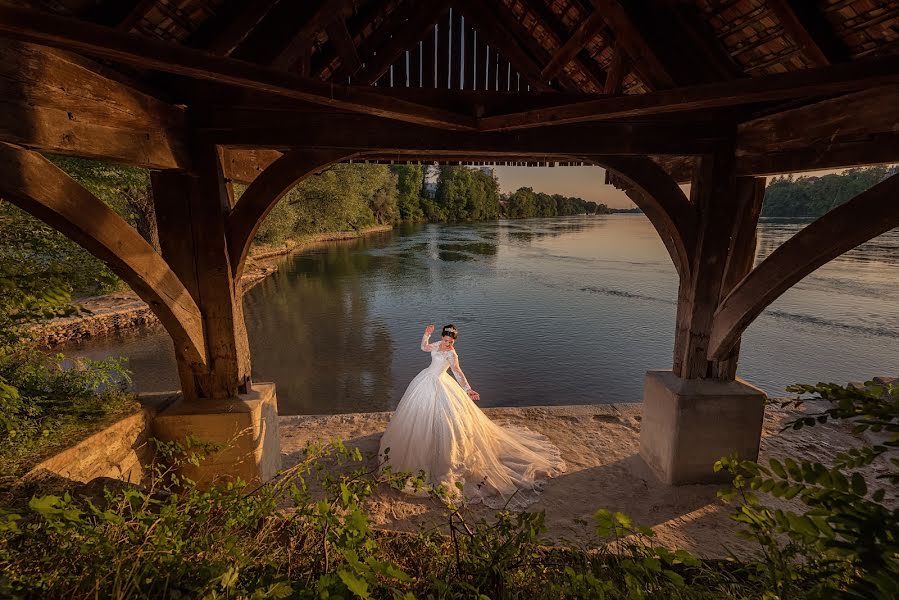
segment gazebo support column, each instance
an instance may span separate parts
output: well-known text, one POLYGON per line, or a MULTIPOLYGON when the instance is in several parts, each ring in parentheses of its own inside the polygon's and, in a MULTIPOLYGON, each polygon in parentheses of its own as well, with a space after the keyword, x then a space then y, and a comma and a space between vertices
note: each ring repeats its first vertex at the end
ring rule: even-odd
POLYGON ((186 465, 182 473, 203 485, 224 476, 251 482, 265 481, 274 476, 280 467, 280 449, 275 384, 251 384, 249 347, 244 321, 240 284, 233 277, 225 231, 225 219, 233 204, 223 176, 219 153, 214 146, 201 146, 194 150, 191 173, 168 171, 152 173, 152 183, 163 256, 184 282, 200 309, 208 352, 207 368, 197 370, 180 360, 178 366, 183 394, 178 402, 158 415, 154 423, 154 434, 162 440, 183 441, 189 436, 223 445, 198 466, 186 465))
POLYGON ((756 246, 756 227, 764 191, 764 178, 736 177, 732 148, 720 152, 702 157, 691 186, 691 202, 698 216, 698 228, 689 272, 680 272, 674 364, 671 371, 649 371, 645 378, 640 450, 642 458, 664 482, 671 484, 708 483, 720 479, 713 471, 715 460, 735 452, 744 459, 757 459, 766 395, 757 388, 735 377, 739 348, 737 344, 721 360, 710 360, 709 344, 715 313, 724 297, 752 268, 756 246))

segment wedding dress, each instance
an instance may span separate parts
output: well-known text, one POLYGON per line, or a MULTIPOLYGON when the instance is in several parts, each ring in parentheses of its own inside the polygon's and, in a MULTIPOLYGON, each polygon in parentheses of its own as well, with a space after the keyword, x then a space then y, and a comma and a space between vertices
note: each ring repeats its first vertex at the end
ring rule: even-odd
POLYGON ((425 472, 431 485, 444 485, 450 495, 458 494, 457 483, 461 484, 462 495, 471 503, 482 502, 493 508, 522 508, 536 500, 545 478, 562 473, 566 467, 559 450, 547 437, 524 427, 497 424, 485 415, 466 393, 471 389, 459 365, 458 355, 454 349, 445 351, 440 349, 440 342, 429 343, 429 334, 422 337, 421 350, 431 353, 431 364, 414 378, 407 388, 381 440, 379 455, 381 461, 397 472, 425 472), (448 368, 452 370, 458 382, 447 373, 448 368))

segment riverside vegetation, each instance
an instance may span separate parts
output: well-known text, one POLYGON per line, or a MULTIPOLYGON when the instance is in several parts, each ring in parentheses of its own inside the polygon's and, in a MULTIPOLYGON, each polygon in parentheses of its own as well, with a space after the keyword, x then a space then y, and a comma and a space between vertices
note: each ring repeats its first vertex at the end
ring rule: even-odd
POLYGON ((541 546, 544 513, 499 511, 490 519, 474 518, 464 504, 454 503, 443 488, 426 489, 422 474, 379 472, 365 467, 358 449, 347 449, 339 441, 305 450, 303 459, 272 482, 249 490, 238 482, 201 490, 172 470, 181 461, 199 462, 211 448, 196 439, 182 445, 158 443, 159 460, 145 486, 87 487, 13 498, 0 514, 0 592, 3 597, 80 598, 652 598, 895 598, 899 588, 899 519, 896 511, 882 505, 886 488, 895 486, 899 477, 894 451, 899 440, 898 402, 885 400, 885 393, 899 394, 899 386, 859 390, 821 384, 792 389, 830 402, 830 408, 795 420, 789 428, 809 427, 833 419, 850 421, 856 429, 887 433, 882 442, 838 455, 833 464, 771 460, 768 466, 724 457, 716 466, 733 474, 733 484, 718 495, 737 504, 733 518, 746 525, 742 535, 758 543, 757 559, 701 560, 685 551, 666 549, 654 543, 653 532, 621 513, 598 509, 594 516, 596 548, 541 546), (409 485, 426 491, 444 508, 441 526, 412 535, 371 529, 365 502, 375 494, 392 493, 409 485), (765 506, 765 498, 798 498, 801 509, 792 512, 765 506), (886 466, 877 481, 866 481, 857 470, 880 459, 886 466))
MULTIPOLYGON (((181 445, 158 444, 157 461, 144 485, 74 486, 68 482, 24 483, 18 477, 42 457, 102 423, 137 408, 132 396, 120 390, 127 373, 117 362, 85 362, 65 370, 60 356, 47 357, 27 343, 28 327, 34 320, 72 312, 72 292, 109 285, 111 277, 89 265, 91 259, 47 227, 0 202, 0 474, 4 475, 0 506, 0 598, 559 598, 895 598, 899 593, 899 510, 887 504, 899 479, 899 385, 870 385, 864 390, 831 385, 795 386, 788 391, 828 402, 826 410, 804 413, 784 432, 837 419, 876 436, 868 446, 839 454, 831 465, 787 459, 761 464, 725 457, 715 466, 732 474, 734 482, 719 495, 735 504, 734 518, 745 525, 744 535, 758 543, 758 558, 711 561, 656 545, 651 530, 634 523, 626 515, 598 508, 592 525, 597 535, 595 548, 542 546, 543 513, 498 511, 491 519, 478 519, 439 488, 428 491, 444 510, 442 527, 412 535, 373 530, 365 513, 368 498, 410 485, 422 487, 423 475, 371 471, 363 466, 363 456, 339 443, 308 448, 302 461, 270 483, 250 490, 238 482, 201 490, 175 472, 180 461, 200 461, 211 448, 197 439, 181 445), (765 505, 768 498, 792 498, 800 507, 789 511, 765 505), (859 472, 877 463, 878 479, 867 479, 859 472)), ((393 172, 359 181, 354 215, 363 221, 379 214, 359 212, 367 190, 388 188, 393 172)), ((134 224, 143 196, 116 195, 110 199, 134 224)), ((145 190, 141 172, 118 172, 122 184, 145 190)), ((79 177, 106 179, 105 167, 89 166, 79 177)), ((325 226, 308 212, 293 225, 325 226)), ((303 193, 323 193, 327 178, 303 193)), ((459 198, 453 183, 444 198, 459 198)))

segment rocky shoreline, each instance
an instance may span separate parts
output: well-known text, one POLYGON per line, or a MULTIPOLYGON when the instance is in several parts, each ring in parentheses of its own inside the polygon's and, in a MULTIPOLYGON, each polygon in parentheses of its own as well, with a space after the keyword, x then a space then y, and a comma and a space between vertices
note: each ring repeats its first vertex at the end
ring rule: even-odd
MULTIPOLYGON (((82 314, 52 319, 33 328, 32 333, 38 344, 50 348, 66 343, 107 334, 124 329, 160 326, 159 321, 146 304, 131 290, 101 296, 82 298, 76 304, 85 310, 82 314)), ((288 240, 283 244, 253 246, 241 283, 244 292, 277 271, 278 267, 272 260, 292 253, 312 250, 330 242, 354 239, 368 235, 390 231, 393 226, 383 225, 352 231, 329 232, 296 240, 288 240)))

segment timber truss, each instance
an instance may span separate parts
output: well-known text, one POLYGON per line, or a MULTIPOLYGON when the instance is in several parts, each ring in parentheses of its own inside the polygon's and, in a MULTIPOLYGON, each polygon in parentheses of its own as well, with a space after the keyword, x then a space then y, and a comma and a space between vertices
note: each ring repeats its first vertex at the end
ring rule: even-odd
POLYGON ((899 161, 899 5, 890 1, 700 0, 252 0, 37 0, 0 4, 0 195, 64 232, 107 263, 150 305, 174 340, 185 397, 229 398, 250 388, 250 365, 239 283, 251 242, 262 220, 292 186, 335 163, 349 161, 604 166, 608 181, 626 190, 658 230, 680 278, 673 370, 683 378, 734 379, 741 333, 766 306, 812 270, 851 248, 899 224, 899 175, 892 176, 814 223, 755 266, 756 225, 764 192, 764 175, 899 161), (150 168, 162 249, 160 256, 102 202, 43 158, 40 153, 66 154, 150 168), (249 186, 237 201, 230 187, 235 181, 249 186), (691 183, 689 195, 677 183, 691 183))

